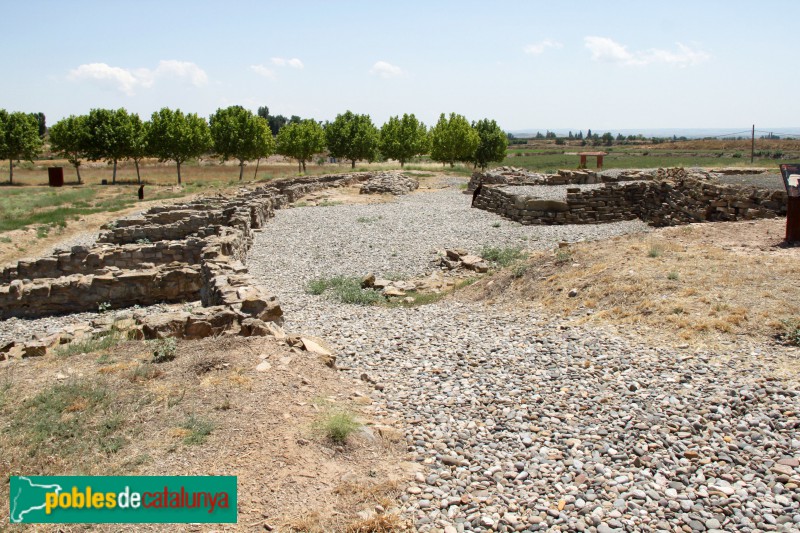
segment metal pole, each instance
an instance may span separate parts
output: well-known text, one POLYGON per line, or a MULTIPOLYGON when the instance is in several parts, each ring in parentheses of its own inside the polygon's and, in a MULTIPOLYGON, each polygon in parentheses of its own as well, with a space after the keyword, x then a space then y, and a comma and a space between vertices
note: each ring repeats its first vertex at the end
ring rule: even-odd
POLYGON ((751 164, 753 163, 754 159, 754 151, 755 139, 754 135, 755 131, 754 129, 754 125, 752 126, 751 145, 751 156, 750 160, 751 164))

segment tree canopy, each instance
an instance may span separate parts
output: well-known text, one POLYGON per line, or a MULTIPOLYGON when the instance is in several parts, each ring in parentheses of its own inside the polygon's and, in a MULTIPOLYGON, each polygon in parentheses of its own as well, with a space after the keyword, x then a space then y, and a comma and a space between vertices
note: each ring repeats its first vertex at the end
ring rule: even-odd
POLYGON ((123 108, 115 110, 103 109, 92 109, 86 119, 86 125, 90 134, 88 139, 87 152, 87 158, 92 161, 103 160, 113 162, 112 183, 116 183, 117 161, 129 157, 132 135, 132 126, 128 112, 123 108))
POLYGON ((479 139, 479 143, 477 148, 474 153, 473 162, 482 169, 486 168, 490 162, 502 162, 505 158, 508 145, 508 137, 497 124, 495 120, 484 119, 472 124, 474 129, 478 133, 479 139))
POLYGON ((210 132, 213 140, 214 150, 224 161, 233 158, 239 160, 240 172, 238 179, 242 180, 245 161, 267 157, 274 152, 275 144, 271 133, 265 120, 240 106, 232 106, 224 109, 218 109, 210 118, 210 132))
POLYGON ((49 137, 51 150, 67 160, 71 164, 75 167, 78 183, 82 183, 80 172, 81 160, 86 158, 86 152, 89 141, 89 132, 87 126, 87 117, 83 115, 78 116, 72 115, 59 121, 50 127, 49 132, 49 137))
POLYGON ((9 183, 13 183, 13 160, 19 160, 24 159, 30 161, 37 157, 42 147, 42 141, 38 133, 38 121, 33 115, 21 112, 15 112, 9 113, 4 110, 0 110, 0 160, 9 159, 9 183))
POLYGON ((196 114, 184 114, 180 109, 172 110, 168 108, 162 108, 161 110, 152 114, 148 142, 150 153, 161 161, 172 160, 176 162, 177 169, 178 183, 181 184, 181 164, 188 159, 198 157, 208 151, 212 146, 212 140, 207 122, 196 114))
POLYGON ((452 112, 448 118, 442 113, 437 124, 431 129, 431 160, 447 163, 452 167, 456 161, 471 161, 480 142, 479 135, 470 125, 464 116, 452 112))
POLYGON ((142 159, 150 155, 148 138, 149 136, 150 122, 142 121, 138 114, 129 114, 130 126, 130 141, 126 157, 134 161, 137 174, 137 182, 141 183, 140 169, 139 164, 142 159))
POLYGON ((368 115, 357 115, 348 110, 343 114, 339 114, 334 121, 325 125, 326 140, 329 152, 334 157, 341 158, 351 161, 351 168, 354 168, 357 160, 373 161, 376 157, 379 139, 379 133, 368 115))
POLYGON ((325 132, 320 124, 313 120, 304 120, 298 123, 292 123, 285 126, 280 130, 277 139, 277 153, 298 160, 298 172, 302 166, 302 172, 306 172, 306 162, 311 160, 314 154, 320 153, 325 150, 325 132))
POLYGON ((397 160, 402 166, 412 158, 427 153, 429 149, 429 139, 426 126, 416 118, 414 114, 404 114, 402 118, 395 116, 390 118, 383 126, 380 133, 380 151, 384 157, 397 160))

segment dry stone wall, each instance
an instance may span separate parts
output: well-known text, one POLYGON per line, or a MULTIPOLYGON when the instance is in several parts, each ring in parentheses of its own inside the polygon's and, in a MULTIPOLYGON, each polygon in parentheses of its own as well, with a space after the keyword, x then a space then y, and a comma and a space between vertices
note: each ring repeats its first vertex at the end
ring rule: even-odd
POLYGON ((560 170, 554 174, 535 173, 521 168, 505 166, 495 168, 482 172, 476 172, 472 174, 467 190, 468 194, 473 192, 481 182, 486 185, 568 185, 573 184, 578 185, 604 183, 614 183, 636 181, 666 179, 684 179, 690 177, 697 179, 708 179, 708 174, 704 172, 689 173, 683 168, 648 170, 625 170, 612 175, 602 174, 583 169, 571 170, 560 170))
POLYGON ((584 191, 578 188, 568 188, 564 200, 543 199, 519 193, 516 186, 484 186, 475 202, 475 207, 487 210, 524 224, 578 224, 619 221, 639 218, 655 226, 679 225, 694 222, 747 220, 759 218, 769 218, 786 215, 786 192, 716 184, 689 178, 674 181, 668 180, 628 183, 624 185, 609 183, 602 187, 584 191))
POLYGON ((330 187, 343 187, 368 181, 371 172, 280 180, 252 190, 243 189, 234 197, 215 196, 175 205, 154 207, 139 215, 119 220, 107 226, 94 247, 74 247, 34 261, 21 261, 0 270, 0 319, 15 317, 30 317, 98 310, 99 306, 110 309, 167 302, 201 301, 205 308, 182 316, 157 317, 143 321, 142 332, 146 338, 166 335, 195 337, 237 327, 244 319, 281 322, 283 312, 277 299, 253 280, 245 265, 247 253, 253 241, 253 230, 264 227, 276 210, 306 194, 330 187))

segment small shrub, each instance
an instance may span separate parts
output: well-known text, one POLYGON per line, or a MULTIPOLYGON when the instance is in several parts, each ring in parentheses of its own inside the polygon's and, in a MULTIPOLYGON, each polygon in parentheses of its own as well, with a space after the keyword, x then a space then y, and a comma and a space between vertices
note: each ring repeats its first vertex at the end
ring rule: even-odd
POLYGON ((502 248, 488 247, 484 247, 481 252, 481 257, 486 260, 493 262, 503 267, 507 267, 516 261, 523 259, 525 255, 520 247, 508 247, 502 248))
POLYGON ((146 238, 136 239, 136 244, 142 245, 151 243, 150 239, 146 238))
POLYGON ((663 248, 660 244, 654 243, 652 243, 649 248, 648 253, 648 257, 655 258, 659 257, 661 256, 663 252, 663 248))
POLYGON ((572 256, 571 252, 567 249, 560 249, 556 252, 555 263, 561 265, 572 261, 572 256))
POLYGON ((100 313, 104 313, 111 309, 111 303, 107 301, 106 302, 102 302, 98 304, 98 312, 100 313))
POLYGON ((742 154, 741 152, 737 152, 732 155, 733 158, 742 158, 742 154))
POLYGON ((490 225, 494 228, 498 228, 501 227, 501 223, 499 222, 495 222, 490 225))
POLYGON ((354 415, 347 411, 330 410, 322 415, 315 424, 318 431, 335 443, 339 444, 343 444, 352 433, 359 429, 361 425, 356 421, 354 415))
POLYGON ((210 422, 197 418, 192 414, 181 427, 189 432, 184 438, 183 442, 188 445, 196 445, 205 443, 208 437, 212 432, 214 428, 214 424, 210 422))
POLYGON ((521 263, 516 265, 512 268, 512 277, 516 279, 523 277, 528 271, 530 267, 528 264, 521 263))
POLYGON ((37 238, 40 239, 46 238, 49 234, 50 228, 49 226, 38 226, 36 230, 37 234, 37 238))
POLYGON ((5 243, 11 243, 12 241, 13 240, 9 237, 0 237, 0 242, 5 243))
POLYGON ((800 319, 795 318, 791 319, 782 320, 783 331, 780 335, 786 343, 797 346, 800 346, 800 319))
POLYGON ((781 159, 783 156, 783 152, 779 150, 777 150, 772 153, 772 158, 775 159, 781 159))
POLYGON ((177 341, 171 337, 160 339, 152 341, 152 349, 153 357, 152 361, 155 363, 161 363, 173 360, 175 359, 177 347, 177 341))
POLYGON ((672 271, 668 273, 668 279, 672 281, 676 281, 679 279, 679 275, 678 272, 672 271))
POLYGON ((672 313, 675 314, 684 314, 684 309, 681 307, 675 307, 672 309, 672 313))

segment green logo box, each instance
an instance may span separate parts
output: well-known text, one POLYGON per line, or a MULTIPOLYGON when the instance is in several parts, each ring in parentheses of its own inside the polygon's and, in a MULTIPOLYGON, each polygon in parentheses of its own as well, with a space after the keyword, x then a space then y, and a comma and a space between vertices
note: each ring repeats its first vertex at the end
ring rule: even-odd
POLYGON ((10 523, 237 523, 237 476, 11 476, 10 481, 10 523))

